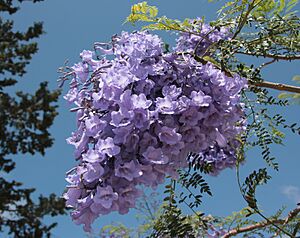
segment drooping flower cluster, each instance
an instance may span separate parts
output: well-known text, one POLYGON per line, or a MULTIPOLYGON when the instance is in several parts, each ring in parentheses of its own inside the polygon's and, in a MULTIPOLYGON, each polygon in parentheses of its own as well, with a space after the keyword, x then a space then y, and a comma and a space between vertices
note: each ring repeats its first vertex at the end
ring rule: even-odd
POLYGON ((247 82, 237 75, 229 77, 209 63, 201 64, 188 54, 163 53, 163 44, 159 37, 145 32, 123 33, 119 36, 114 36, 110 44, 95 43, 95 52, 85 51, 81 53, 82 62, 73 65, 74 77, 70 83, 71 87, 64 99, 77 105, 77 129, 67 141, 75 147, 74 155, 80 164, 67 173, 68 189, 64 196, 68 206, 73 207, 72 218, 78 224, 84 224, 84 230, 90 230, 90 225, 98 216, 115 211, 124 214, 134 207, 136 199, 141 195, 140 185, 155 187, 163 182, 166 175, 177 176, 177 169, 188 166, 187 156, 190 151, 199 154, 197 163, 210 163, 215 174, 225 168, 233 166, 236 160, 235 149, 238 145, 236 137, 243 129, 240 123, 243 115, 239 93, 247 82), (99 59, 95 59, 98 54, 104 56, 99 59))

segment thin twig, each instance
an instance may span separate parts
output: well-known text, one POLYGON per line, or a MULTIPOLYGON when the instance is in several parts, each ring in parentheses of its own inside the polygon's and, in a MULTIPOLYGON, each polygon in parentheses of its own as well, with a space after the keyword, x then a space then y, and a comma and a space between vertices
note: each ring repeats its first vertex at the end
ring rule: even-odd
POLYGON ((264 53, 265 54, 260 54, 253 52, 246 52, 242 51, 238 51, 234 53, 241 54, 254 56, 261 57, 270 58, 278 60, 285 60, 289 61, 296 60, 300 60, 300 55, 279 55, 264 53))
POLYGON ((278 61, 275 59, 271 59, 273 60, 264 63, 259 66, 258 69, 261 70, 262 68, 274 63, 274 62, 278 61))
POLYGON ((237 29, 232 38, 233 39, 235 39, 238 34, 240 33, 247 21, 248 17, 252 10, 262 2, 262 0, 258 1, 255 5, 255 0, 253 0, 249 5, 247 11, 244 16, 242 16, 243 14, 243 10, 242 12, 240 16, 240 17, 237 29))

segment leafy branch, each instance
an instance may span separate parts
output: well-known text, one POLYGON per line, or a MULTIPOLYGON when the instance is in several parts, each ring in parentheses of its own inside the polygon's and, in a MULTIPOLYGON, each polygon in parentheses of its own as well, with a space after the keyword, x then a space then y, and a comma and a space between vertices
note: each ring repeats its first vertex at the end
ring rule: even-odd
MULTIPOLYGON (((264 221, 258 222, 254 224, 248 226, 235 228, 230 230, 226 234, 221 237, 223 238, 227 238, 238 235, 238 234, 247 232, 267 227, 274 224, 279 225, 285 226, 286 225, 292 220, 294 219, 299 220, 299 218, 296 218, 296 217, 300 211, 300 209, 299 207, 289 212, 289 213, 286 218, 282 219, 269 219, 268 221, 264 221)), ((278 230, 274 235, 273 237, 275 237, 279 235, 282 230, 278 230)), ((296 234, 289 234, 290 237, 295 237, 296 234)))

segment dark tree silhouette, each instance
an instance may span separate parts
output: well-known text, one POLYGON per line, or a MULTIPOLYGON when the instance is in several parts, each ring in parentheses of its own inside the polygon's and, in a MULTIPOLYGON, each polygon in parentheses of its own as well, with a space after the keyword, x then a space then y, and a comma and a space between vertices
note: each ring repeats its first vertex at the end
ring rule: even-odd
MULTIPOLYGON (((46 215, 54 216, 65 213, 64 201, 53 193, 48 197, 40 196, 38 201, 33 200, 32 194, 36 189, 30 188, 23 188, 22 183, 5 178, 5 175, 15 169, 16 164, 11 157, 17 154, 32 155, 36 153, 45 154, 45 149, 50 147, 54 143, 48 130, 57 114, 57 105, 56 104, 60 91, 50 91, 47 86, 47 82, 43 82, 34 94, 30 94, 22 92, 18 92, 14 95, 6 92, 8 87, 16 84, 18 78, 22 78, 26 72, 26 66, 30 61, 33 55, 38 51, 38 43, 31 41, 43 35, 43 24, 39 22, 29 26, 26 32, 21 32, 14 30, 14 20, 8 20, 3 17, 4 13, 11 15, 15 14, 24 0, 12 1, 14 0, 0 0, 0 11, 2 15, 0 17, 0 171, 1 175, 0 180, 0 232, 4 233, 8 233, 9 237, 51 237, 50 230, 55 227, 56 223, 48 224, 44 224, 42 220, 46 215)), ((35 3, 42 0, 32 0, 31 2, 35 3)))

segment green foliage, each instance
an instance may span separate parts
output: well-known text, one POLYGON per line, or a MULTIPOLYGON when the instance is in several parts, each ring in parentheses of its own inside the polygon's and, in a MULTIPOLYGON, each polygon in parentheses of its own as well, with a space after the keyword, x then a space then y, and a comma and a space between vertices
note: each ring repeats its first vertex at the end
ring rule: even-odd
POLYGON ((120 223, 118 224, 113 224, 102 227, 100 233, 100 237, 103 238, 109 237, 124 238, 130 238, 130 236, 131 230, 124 225, 120 223))
POLYGON ((193 27, 195 25, 200 22, 197 22, 199 21, 192 23, 188 20, 190 19, 186 19, 182 22, 178 20, 175 20, 167 18, 166 16, 158 17, 158 11, 157 7, 148 5, 147 2, 144 2, 133 5, 131 9, 131 14, 127 17, 126 22, 129 22, 133 24, 140 21, 149 23, 147 25, 143 26, 143 29, 148 30, 167 30, 165 31, 173 30, 177 31, 190 32, 190 31, 193 27))
POLYGON ((183 215, 182 214, 181 210, 175 206, 167 206, 164 212, 164 214, 159 217, 156 224, 154 226, 154 231, 151 235, 150 237, 185 237, 187 236, 193 238, 191 237, 196 237, 194 233, 194 230, 188 219, 188 217, 183 215))
POLYGON ((253 14, 258 17, 260 16, 264 16, 268 15, 271 16, 277 14, 290 12, 297 4, 299 0, 288 0, 290 1, 282 0, 246 0, 240 1, 236 0, 234 1, 230 1, 225 4, 224 5, 218 12, 219 12, 220 16, 227 18, 229 18, 235 15, 238 15, 242 13, 245 14, 250 8, 252 12, 251 14, 253 14))
POLYGON ((262 168, 264 169, 259 169, 257 173, 257 171, 254 171, 246 178, 244 183, 241 188, 243 195, 248 204, 249 207, 253 209, 258 209, 255 196, 257 186, 267 183, 268 180, 272 178, 268 174, 266 168, 262 168))
MULTIPOLYGON (((281 130, 289 127, 289 125, 285 124, 285 120, 280 122, 277 119, 278 117, 283 118, 281 114, 273 115, 270 112, 269 107, 284 106, 290 105, 288 101, 284 99, 277 99, 269 94, 268 90, 252 85, 250 85, 249 90, 244 92, 242 96, 244 101, 247 114, 246 115, 248 124, 247 126, 246 133, 241 137, 246 150, 257 146, 261 151, 261 156, 268 166, 276 170, 279 170, 279 166, 271 152, 271 145, 276 144, 283 145, 283 140, 285 135, 281 130)), ((239 64, 237 67, 239 74, 255 82, 262 82, 262 79, 260 75, 261 70, 252 66, 247 66, 244 64, 239 64)))
POLYGON ((177 202, 175 199, 175 186, 176 182, 173 180, 171 180, 171 184, 167 185, 164 193, 168 194, 164 199, 165 203, 163 206, 163 212, 158 218, 154 224, 152 233, 150 237, 187 237, 185 236, 192 237, 196 237, 194 230, 192 226, 189 221, 188 216, 182 214, 181 209, 177 207, 177 202))
POLYGON ((298 215, 294 217, 289 223, 290 224, 285 225, 284 229, 285 229, 291 234, 295 237, 296 237, 300 229, 300 216, 298 215))
POLYGON ((138 21, 147 21, 151 22, 154 20, 158 13, 158 11, 157 7, 148 5, 147 2, 142 2, 137 4, 136 4, 131 7, 131 14, 127 17, 127 21, 130 22, 134 23, 138 21))
POLYGON ((209 194, 207 195, 212 196, 212 193, 208 184, 205 180, 201 173, 208 173, 212 172, 211 166, 208 164, 203 164, 199 163, 199 155, 194 153, 190 153, 187 160, 191 161, 190 164, 189 169, 183 170, 178 171, 179 175, 178 182, 182 187, 185 191, 180 192, 179 199, 178 203, 184 203, 192 210, 199 207, 202 203, 202 198, 204 193, 209 194))
POLYGON ((184 173, 180 173, 180 177, 177 182, 172 179, 169 185, 166 185, 164 193, 167 194, 164 199, 161 213, 155 218, 154 223, 153 230, 150 237, 202 237, 206 232, 208 228, 208 223, 212 218, 209 216, 204 216, 204 213, 195 211, 194 208, 196 208, 200 205, 202 196, 196 195, 189 189, 189 186, 200 187, 200 193, 206 193, 212 195, 209 187, 207 183, 195 173, 190 178, 187 171, 184 173), (194 201, 189 203, 186 197, 182 197, 183 193, 177 196, 176 189, 176 184, 180 183, 189 193, 188 197, 190 198, 194 197, 194 201), (184 203, 194 213, 190 215, 184 215, 179 204, 184 203), (191 181, 195 181, 192 186, 191 181))
MULTIPOLYGON (((42 219, 46 216, 56 216, 65 213, 65 208, 64 201, 59 197, 54 194, 50 194, 49 197, 40 196, 37 202, 31 197, 35 189, 22 188, 22 183, 12 180, 5 179, 5 173, 11 172, 15 167, 16 163, 12 160, 11 156, 18 154, 33 154, 38 153, 45 154, 45 149, 50 147, 53 143, 49 130, 57 114, 57 107, 56 103, 60 94, 60 91, 50 91, 47 86, 47 82, 43 82, 34 94, 30 94, 19 91, 14 95, 6 92, 6 87, 11 86, 17 83, 17 77, 25 76, 26 70, 26 65, 29 64, 33 54, 38 50, 37 43, 32 41, 40 36, 43 32, 43 28, 41 23, 35 23, 24 32, 14 31, 14 20, 6 20, 1 15, 0 20, 0 91, 0 171, 4 176, 0 178, 0 232, 7 233, 11 237, 26 237, 30 238, 51 237, 51 231, 57 224, 44 224, 42 219)), ((17 1, 7 0, 0 0, 0 12, 12 14, 16 13, 20 8, 15 6, 17 1)), ((32 0, 33 4, 41 0, 32 0)), ((19 0, 20 3, 24 1, 19 0)))
POLYGON ((292 216, 292 214, 295 210, 289 213, 288 217, 284 217, 285 208, 280 209, 272 216, 266 218, 266 222, 265 220, 259 221, 255 219, 249 217, 258 214, 252 209, 247 207, 237 212, 233 212, 230 216, 220 218, 216 217, 213 222, 216 227, 226 229, 224 230, 230 231, 233 237, 239 233, 243 233, 243 235, 238 237, 284 237, 283 235, 287 233, 293 235, 289 237, 295 237, 297 233, 298 229, 295 225, 295 223, 299 222, 299 216, 292 216), (284 223, 289 216, 291 220, 288 225, 284 223), (275 227, 271 224, 273 223, 277 226, 279 227, 275 227), (285 229, 283 233, 283 229, 285 229), (273 234, 277 234, 276 236, 273 234))
POLYGON ((216 225, 220 227, 231 227, 240 228, 245 226, 252 225, 256 223, 257 222, 253 220, 246 217, 249 217, 255 213, 250 207, 246 207, 237 212, 232 212, 232 214, 226 217, 219 219, 216 221, 216 225))

